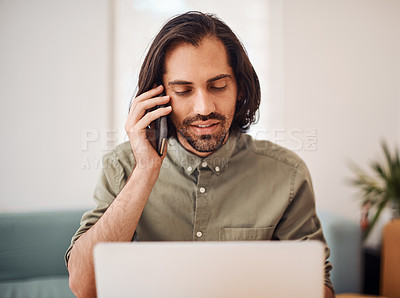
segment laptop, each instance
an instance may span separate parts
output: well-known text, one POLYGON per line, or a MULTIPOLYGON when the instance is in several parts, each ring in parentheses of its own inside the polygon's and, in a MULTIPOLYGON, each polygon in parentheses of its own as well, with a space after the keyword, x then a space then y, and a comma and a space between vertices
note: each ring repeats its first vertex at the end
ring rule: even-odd
POLYGON ((99 298, 117 297, 186 298, 255 298, 261 297, 284 298, 323 298, 324 272, 323 268, 324 260, 324 246, 318 241, 252 241, 250 242, 142 242, 120 243, 100 243, 95 246, 94 252, 95 274, 97 294, 99 298))

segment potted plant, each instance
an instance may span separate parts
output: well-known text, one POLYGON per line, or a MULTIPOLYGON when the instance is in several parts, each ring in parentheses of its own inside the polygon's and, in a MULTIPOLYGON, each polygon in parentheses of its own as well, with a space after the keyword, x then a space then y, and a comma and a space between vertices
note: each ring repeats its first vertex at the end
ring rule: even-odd
POLYGON ((395 149, 392 155, 386 143, 382 141, 381 145, 384 155, 384 160, 381 162, 375 161, 370 164, 371 174, 367 173, 354 164, 352 167, 357 177, 351 179, 351 183, 360 189, 362 201, 362 206, 370 212, 373 210, 372 219, 369 223, 360 223, 363 230, 363 239, 366 239, 377 221, 382 211, 386 206, 390 206, 393 211, 393 217, 398 218, 400 217, 400 165, 399 150, 395 149))

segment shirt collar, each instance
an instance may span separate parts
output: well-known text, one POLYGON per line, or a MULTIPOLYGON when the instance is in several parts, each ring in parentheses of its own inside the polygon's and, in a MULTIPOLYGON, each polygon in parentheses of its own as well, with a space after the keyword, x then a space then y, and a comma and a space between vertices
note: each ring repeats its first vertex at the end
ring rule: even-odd
POLYGON ((219 175, 228 165, 230 159, 232 155, 235 150, 237 141, 241 133, 235 134, 230 133, 228 139, 223 146, 215 152, 208 156, 204 158, 190 152, 183 147, 177 139, 176 137, 171 137, 168 142, 167 155, 173 162, 183 167, 185 171, 190 175, 197 169, 208 168, 212 170, 215 174, 219 175))

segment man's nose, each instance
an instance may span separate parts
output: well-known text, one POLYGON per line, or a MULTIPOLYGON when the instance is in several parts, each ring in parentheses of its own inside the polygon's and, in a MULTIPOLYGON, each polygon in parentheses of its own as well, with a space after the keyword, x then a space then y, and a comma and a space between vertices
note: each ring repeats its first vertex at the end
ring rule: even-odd
POLYGON ((208 115, 213 112, 215 112, 215 105, 213 99, 208 95, 206 91, 202 90, 197 90, 193 105, 193 112, 196 114, 204 115, 208 115))

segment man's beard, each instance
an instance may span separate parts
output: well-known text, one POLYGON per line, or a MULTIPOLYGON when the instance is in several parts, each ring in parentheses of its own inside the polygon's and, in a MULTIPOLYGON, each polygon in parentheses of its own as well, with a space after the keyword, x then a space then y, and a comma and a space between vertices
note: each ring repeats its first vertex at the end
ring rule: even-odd
POLYGON ((176 127, 178 133, 190 144, 192 148, 199 152, 213 152, 219 149, 223 145, 227 135, 229 131, 229 125, 227 128, 227 121, 226 117, 218 113, 212 113, 205 116, 201 115, 191 116, 184 119, 182 124, 177 125, 177 123, 174 123, 176 127), (212 119, 219 120, 219 126, 216 132, 212 134, 197 135, 190 131, 190 126, 192 122, 199 121, 206 121, 212 119))

